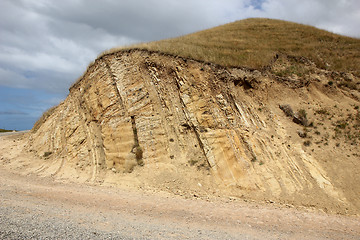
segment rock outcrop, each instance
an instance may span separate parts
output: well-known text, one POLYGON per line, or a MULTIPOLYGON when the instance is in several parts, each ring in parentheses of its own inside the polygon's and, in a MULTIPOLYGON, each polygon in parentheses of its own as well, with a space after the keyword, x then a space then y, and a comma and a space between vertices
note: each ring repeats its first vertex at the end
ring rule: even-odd
MULTIPOLYGON (((145 170, 154 173, 170 171, 167 180, 171 180, 171 173, 182 172, 188 169, 215 182, 214 188, 227 188, 231 196, 242 196, 308 206, 318 206, 341 212, 351 211, 356 212, 360 205, 354 192, 359 190, 358 185, 351 190, 348 186, 358 179, 341 177, 359 170, 359 150, 349 142, 343 149, 335 146, 337 142, 331 139, 335 133, 330 122, 320 135, 314 134, 315 128, 295 123, 278 106, 289 105, 297 112, 306 111, 305 120, 321 129, 321 114, 316 114, 316 109, 339 105, 338 112, 346 108, 356 116, 356 110, 351 106, 359 105, 359 91, 346 91, 327 84, 331 79, 328 72, 304 63, 304 68, 312 69, 306 77, 291 76, 287 78, 274 75, 271 69, 282 68, 275 63, 270 69, 262 72, 243 68, 228 68, 150 51, 128 50, 101 56, 91 65, 81 79, 71 86, 69 96, 37 124, 30 136, 27 148, 44 159, 44 166, 51 175, 62 176, 69 173, 85 180, 105 179, 108 174, 118 175, 135 174, 141 175, 145 170), (315 140, 325 135, 329 145, 316 145, 315 140), (337 169, 342 162, 344 169, 337 173, 337 169), (308 139, 309 145, 303 143, 309 135, 314 137, 308 139), (300 138, 298 131, 304 132, 300 138)), ((207 184, 199 182, 199 186, 207 184)))

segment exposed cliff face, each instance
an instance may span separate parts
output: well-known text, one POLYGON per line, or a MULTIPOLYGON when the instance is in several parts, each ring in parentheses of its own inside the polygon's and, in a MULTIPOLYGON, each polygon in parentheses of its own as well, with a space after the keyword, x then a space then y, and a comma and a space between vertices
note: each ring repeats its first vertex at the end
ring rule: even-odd
POLYGON ((282 56, 264 72, 235 68, 226 68, 147 51, 131 50, 103 56, 95 61, 80 80, 72 86, 68 97, 37 125, 30 138, 27 148, 44 158, 43 168, 49 174, 65 177, 70 175, 85 180, 108 180, 115 176, 132 177, 151 186, 178 191, 192 190, 208 192, 225 191, 230 195, 272 200, 301 205, 322 207, 341 212, 357 212, 360 206, 357 198, 360 188, 354 183, 359 182, 359 177, 353 175, 359 172, 358 132, 352 129, 355 140, 346 142, 332 127, 332 123, 341 120, 341 114, 351 114, 355 118, 359 112, 353 107, 359 105, 359 91, 342 89, 327 83, 341 81, 346 78, 340 74, 337 80, 327 71, 318 69, 309 62, 304 60, 297 63, 306 73, 285 77, 281 74, 294 59, 282 56), (287 116, 278 105, 289 105, 294 115, 302 114, 309 124, 294 121, 293 116, 287 116), (322 115, 321 110, 327 109, 329 115, 322 115), (328 116, 333 116, 333 120, 328 120, 328 116))

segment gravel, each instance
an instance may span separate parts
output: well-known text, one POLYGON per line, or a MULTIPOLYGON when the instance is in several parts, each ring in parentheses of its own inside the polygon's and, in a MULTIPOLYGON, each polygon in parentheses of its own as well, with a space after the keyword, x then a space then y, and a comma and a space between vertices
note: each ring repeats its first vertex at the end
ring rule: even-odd
POLYGON ((85 227, 78 224, 71 220, 64 221, 53 217, 44 217, 43 213, 26 212, 20 207, 2 207, 0 209, 0 239, 133 239, 117 233, 111 233, 85 227))
POLYGON ((172 222, 168 222, 158 221, 147 216, 143 216, 139 218, 125 213, 96 211, 92 208, 87 209, 80 206, 70 206, 66 204, 58 205, 57 203, 44 201, 35 205, 33 203, 34 198, 26 196, 20 200, 8 199, 4 201, 4 196, 1 196, 0 219, 0 239, 258 239, 245 234, 230 234, 223 230, 213 230, 190 227, 178 226, 172 222))
POLYGON ((222 239, 353 239, 359 239, 360 233, 360 222, 358 217, 333 216, 324 214, 298 211, 294 209, 282 208, 270 205, 254 205, 242 203, 213 202, 191 199, 184 199, 158 193, 149 194, 139 191, 126 191, 120 189, 61 182, 56 183, 47 178, 39 178, 35 176, 21 176, 2 169, 0 164, 0 239, 222 239))

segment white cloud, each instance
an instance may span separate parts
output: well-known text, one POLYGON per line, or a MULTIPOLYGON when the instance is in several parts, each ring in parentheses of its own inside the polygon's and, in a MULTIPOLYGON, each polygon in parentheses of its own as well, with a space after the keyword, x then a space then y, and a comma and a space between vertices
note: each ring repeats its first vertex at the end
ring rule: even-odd
MULTIPOLYGON (((55 75, 62 72, 64 77, 72 77, 62 81, 69 85, 85 70, 87 65, 102 51, 119 45, 125 45, 141 41, 148 41, 177 36, 237 20, 250 17, 264 17, 288 20, 312 25, 338 33, 360 37, 360 1, 356 0, 225 0, 181 0, 142 0, 122 1, 106 0, 102 1, 92 0, 65 0, 61 1, 47 0, 2 0, 0 4, 0 66, 16 76, 15 86, 22 85, 35 88, 46 88, 50 85, 52 90, 59 79, 50 75, 51 71, 55 75), (49 84, 44 84, 44 79, 30 81, 24 74, 29 71, 37 72, 36 76, 50 76, 46 80, 49 84)), ((1 77, 0 85, 9 84, 9 78, 1 77)))
POLYGON ((360 1, 356 0, 304 0, 300 1, 294 0, 266 0, 262 5, 262 12, 260 16, 265 17, 281 19, 312 25, 326 30, 345 35, 356 37, 360 37, 360 1))
POLYGON ((6 69, 0 68, 0 73, 1 85, 6 86, 11 86, 20 88, 22 87, 26 87, 27 85, 27 78, 22 75, 10 70, 6 69))
MULTIPOLYGON (((0 86, 19 88, 41 89, 49 93, 45 102, 49 103, 52 94, 57 95, 55 99, 59 101, 58 96, 64 96, 67 92, 68 87, 85 71, 87 65, 101 52, 107 49, 121 45, 126 45, 137 42, 145 42, 178 36, 238 20, 251 17, 263 17, 287 20, 311 25, 337 33, 356 37, 360 37, 360 0, 201 0, 99 0, 0 0, 0 86)), ((23 104, 29 105, 29 101, 23 104)))

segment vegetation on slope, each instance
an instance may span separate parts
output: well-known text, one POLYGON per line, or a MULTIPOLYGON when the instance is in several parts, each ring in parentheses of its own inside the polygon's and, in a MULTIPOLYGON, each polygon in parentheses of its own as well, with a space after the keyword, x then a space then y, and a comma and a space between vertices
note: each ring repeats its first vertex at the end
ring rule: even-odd
POLYGON ((35 133, 41 126, 55 111, 57 107, 58 106, 55 106, 48 109, 48 110, 44 112, 42 116, 36 121, 32 129, 33 130, 31 131, 35 133))
POLYGON ((12 132, 12 130, 0 129, 0 133, 5 132, 12 132))
MULTIPOLYGON (((360 75, 360 39, 351 38, 335 34, 309 26, 285 21, 268 19, 246 19, 188 35, 176 38, 141 44, 131 46, 127 48, 139 48, 162 52, 203 61, 210 62, 225 66, 245 66, 259 69, 267 66, 276 55, 283 53, 288 55, 305 57, 313 61, 318 67, 331 70, 340 71, 350 71, 357 75, 360 75)), ((110 52, 121 50, 120 48, 110 50, 110 52)))

